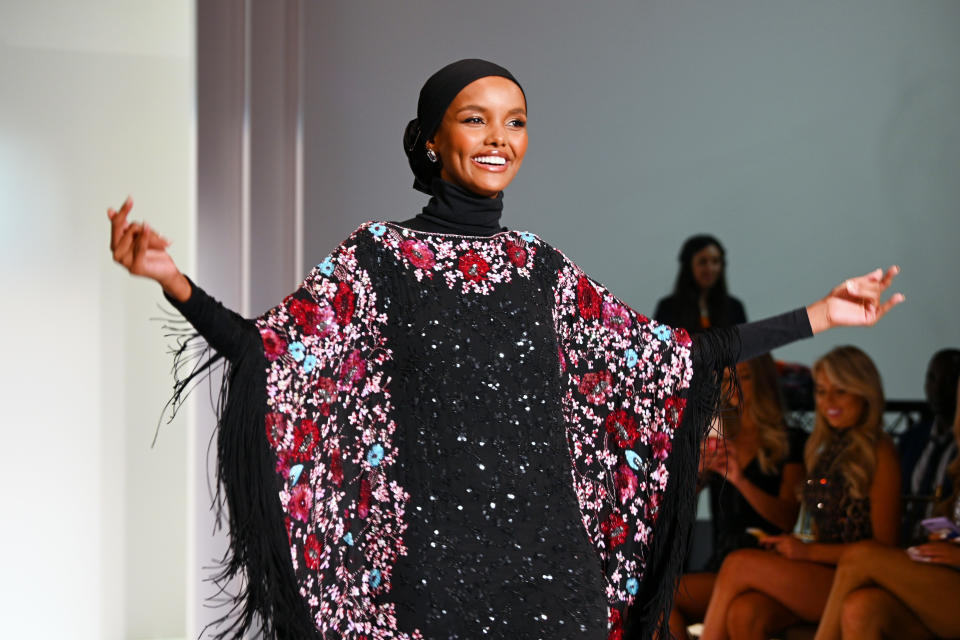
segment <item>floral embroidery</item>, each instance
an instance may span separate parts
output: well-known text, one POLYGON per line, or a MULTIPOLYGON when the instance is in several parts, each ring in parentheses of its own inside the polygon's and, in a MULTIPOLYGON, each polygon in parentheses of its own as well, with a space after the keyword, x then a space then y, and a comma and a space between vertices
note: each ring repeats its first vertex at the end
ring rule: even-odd
POLYGON ((638 437, 637 424, 635 418, 623 410, 615 410, 606 417, 604 425, 607 432, 613 435, 618 446, 624 448, 631 447, 638 437))
POLYGON ((271 329, 261 329, 261 338, 263 342, 266 357, 270 361, 275 361, 286 351, 286 343, 278 336, 276 332, 271 329))
POLYGON ((403 254, 417 269, 427 270, 432 269, 435 264, 435 257, 433 252, 425 242, 415 239, 409 239, 401 243, 400 247, 403 254))
POLYGON ((490 268, 488 263, 474 251, 471 251, 459 258, 458 268, 462 272, 465 279, 472 282, 478 282, 485 279, 486 275, 490 268))

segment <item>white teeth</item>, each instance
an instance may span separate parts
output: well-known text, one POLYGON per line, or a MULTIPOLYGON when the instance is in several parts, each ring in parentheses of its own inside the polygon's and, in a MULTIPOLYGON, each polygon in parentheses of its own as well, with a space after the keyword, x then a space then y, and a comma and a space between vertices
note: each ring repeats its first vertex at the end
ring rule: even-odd
POLYGON ((506 165, 506 159, 498 156, 486 156, 482 157, 478 157, 473 159, 480 163, 496 165, 506 165))

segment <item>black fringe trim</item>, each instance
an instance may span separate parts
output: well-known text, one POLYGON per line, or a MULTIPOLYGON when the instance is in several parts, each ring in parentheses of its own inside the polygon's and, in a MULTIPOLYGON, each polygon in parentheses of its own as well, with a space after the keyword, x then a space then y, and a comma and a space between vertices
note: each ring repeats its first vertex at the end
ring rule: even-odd
POLYGON ((264 428, 265 409, 266 361, 259 347, 259 334, 251 323, 256 343, 234 362, 227 362, 207 345, 200 335, 169 319, 164 327, 168 338, 176 338, 173 354, 174 392, 165 409, 171 420, 190 393, 206 379, 213 390, 211 374, 222 369, 222 382, 213 404, 217 416, 216 441, 217 458, 216 488, 211 492, 217 530, 227 521, 229 546, 210 581, 217 586, 217 593, 209 598, 212 607, 229 607, 224 615, 204 628, 200 635, 220 639, 240 640, 252 631, 264 638, 281 640, 321 638, 306 603, 301 595, 291 561, 289 541, 285 526, 285 517, 278 495, 280 484, 275 469, 276 459, 267 441, 264 428))
POLYGON ((652 534, 653 541, 640 590, 626 618, 625 637, 629 640, 646 640, 656 637, 662 640, 672 637, 669 630, 669 617, 673 604, 675 590, 691 546, 691 533, 696 515, 696 488, 698 464, 705 438, 712 422, 720 415, 723 399, 723 370, 730 368, 734 382, 729 393, 735 393, 737 388, 734 365, 740 350, 740 339, 736 329, 722 329, 695 335, 692 349, 693 375, 686 397, 687 401, 681 424, 674 438, 671 453, 667 461, 669 480, 652 534))

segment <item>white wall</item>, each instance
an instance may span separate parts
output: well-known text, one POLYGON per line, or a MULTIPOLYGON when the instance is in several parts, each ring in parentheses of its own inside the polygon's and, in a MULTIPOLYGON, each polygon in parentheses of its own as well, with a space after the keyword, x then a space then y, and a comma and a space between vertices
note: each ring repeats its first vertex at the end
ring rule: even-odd
POLYGON ((175 240, 172 253, 185 270, 193 265, 194 87, 193 4, 187 0, 111 1, 0 1, 0 288, 4 298, 0 332, 4 339, 0 394, 4 440, 0 448, 3 525, 0 534, 0 586, 3 636, 29 638, 152 638, 185 636, 187 419, 162 427, 156 447, 150 448, 160 411, 170 391, 169 360, 159 325, 147 319, 158 314, 159 287, 127 277, 109 261, 106 206, 119 204, 129 192, 137 201, 134 212, 175 240))
POLYGON ((811 302, 845 278, 894 262, 904 267, 898 284, 908 301, 876 329, 837 331, 780 351, 778 357, 810 362, 836 344, 854 342, 875 357, 891 397, 920 398, 926 361, 939 348, 960 345, 960 300, 955 292, 960 259, 960 3, 953 0, 875 0, 768 2, 763 0, 602 2, 486 0, 479 4, 424 0, 417 2, 310 3, 307 7, 305 134, 305 268, 317 261, 363 220, 408 218, 422 206, 400 146, 403 127, 414 116, 419 88, 431 72, 456 59, 481 56, 503 64, 516 74, 528 95, 530 146, 523 168, 505 195, 504 224, 538 232, 639 310, 648 312, 672 288, 681 241, 697 232, 715 232, 728 246, 730 289, 745 301, 749 317, 758 318, 811 302))

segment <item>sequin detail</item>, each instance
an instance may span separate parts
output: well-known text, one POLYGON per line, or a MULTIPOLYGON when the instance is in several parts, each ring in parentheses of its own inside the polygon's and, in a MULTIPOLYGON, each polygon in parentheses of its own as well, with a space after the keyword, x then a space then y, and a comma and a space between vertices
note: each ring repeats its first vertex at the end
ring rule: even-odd
POLYGON ((689 339, 638 315, 531 232, 510 232, 479 238, 409 231, 390 223, 366 223, 310 274, 300 289, 258 322, 267 358, 267 438, 276 454, 280 500, 287 518, 291 557, 300 590, 324 638, 471 638, 493 636, 606 638, 622 629, 622 613, 641 586, 651 533, 668 479, 666 465, 691 377, 689 339))

